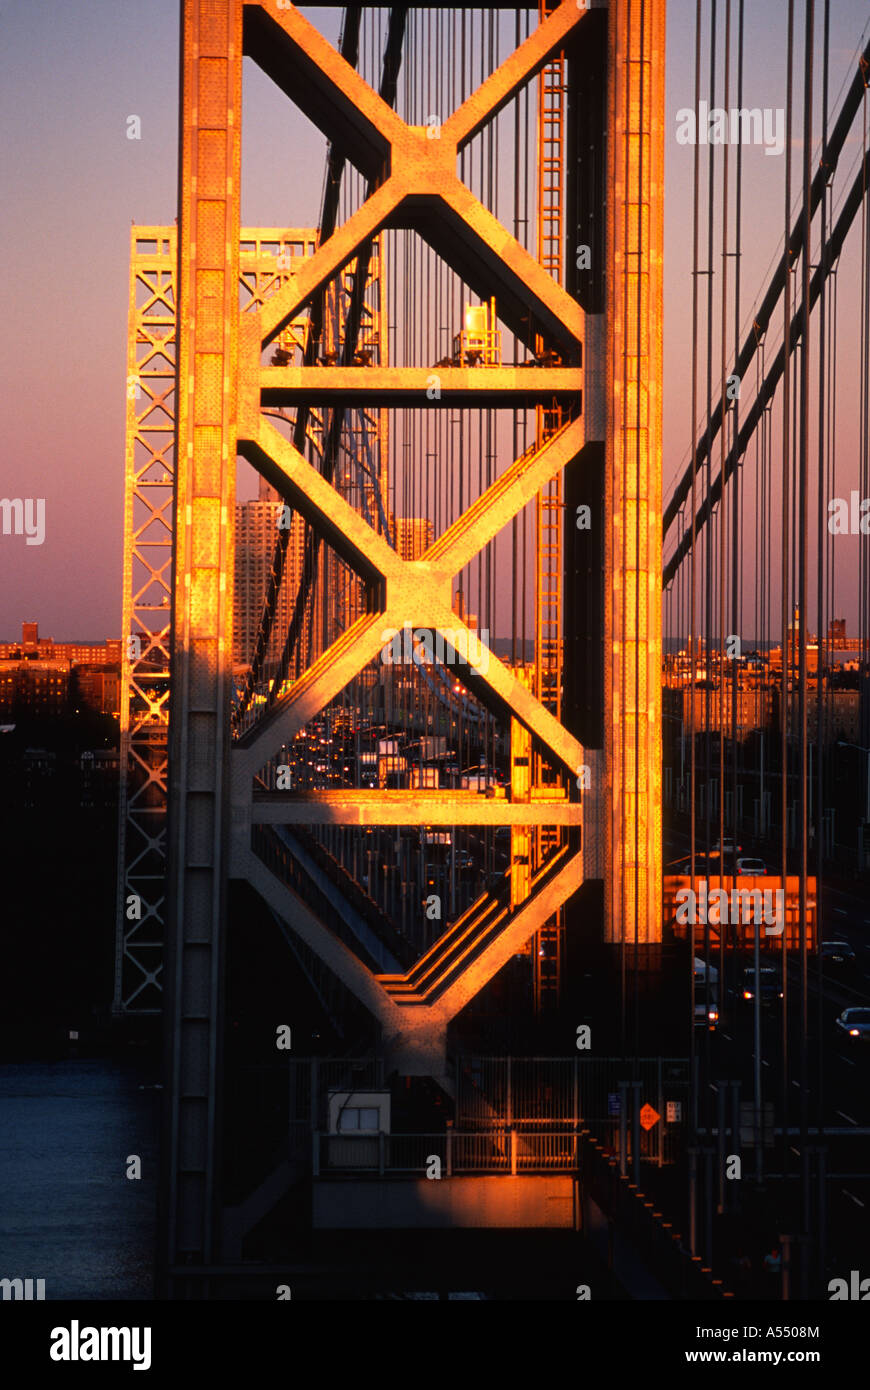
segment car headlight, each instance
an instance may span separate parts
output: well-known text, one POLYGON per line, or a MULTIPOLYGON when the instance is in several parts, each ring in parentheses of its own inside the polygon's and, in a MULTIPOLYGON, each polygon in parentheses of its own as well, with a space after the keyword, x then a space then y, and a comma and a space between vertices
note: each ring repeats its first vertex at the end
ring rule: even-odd
POLYGON ((856 1028, 850 1028, 849 1031, 849 1035, 855 1037, 860 1037, 860 1030, 856 1028))
POLYGON ((744 999, 749 1000, 753 999, 753 993, 748 990, 744 990, 743 995, 744 999))

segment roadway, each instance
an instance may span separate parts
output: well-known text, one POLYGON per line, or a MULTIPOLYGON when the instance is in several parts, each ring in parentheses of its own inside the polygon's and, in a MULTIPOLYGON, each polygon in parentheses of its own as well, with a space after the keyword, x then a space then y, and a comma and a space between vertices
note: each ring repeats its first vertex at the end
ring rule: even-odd
MULTIPOLYGON (((851 888, 839 880, 835 886, 823 881, 821 900, 821 940, 846 940, 855 952, 855 965, 825 968, 820 984, 816 957, 809 956, 807 1000, 806 1117, 810 1130, 821 1124, 825 1135, 808 1134, 807 1146, 827 1145, 827 1218, 834 1275, 860 1265, 870 1242, 870 1042, 849 1043, 835 1032, 834 1020, 844 1007, 870 1004, 870 899, 860 883, 851 888)), ((697 1035, 705 1087, 710 1098, 709 1123, 715 1123, 715 1080, 740 1080, 743 1101, 754 1099, 754 1003, 743 1000, 735 961, 726 964, 726 989, 720 1004, 720 1024, 716 1034, 697 1035)), ((761 1007, 761 1079, 763 1101, 773 1101, 780 1115, 784 1093, 788 1096, 789 1126, 800 1130, 802 1105, 800 960, 791 955, 787 972, 788 1054, 785 1058, 781 1000, 761 1007)), ((796 1189, 801 1160, 800 1131, 764 1150, 763 1172, 767 1174, 789 1172, 796 1189)), ((688 835, 672 831, 667 836, 666 863, 688 851, 688 835)), ((744 1176, 755 1174, 754 1148, 744 1154, 744 1176)), ((746 843, 744 853, 765 857, 746 843)))

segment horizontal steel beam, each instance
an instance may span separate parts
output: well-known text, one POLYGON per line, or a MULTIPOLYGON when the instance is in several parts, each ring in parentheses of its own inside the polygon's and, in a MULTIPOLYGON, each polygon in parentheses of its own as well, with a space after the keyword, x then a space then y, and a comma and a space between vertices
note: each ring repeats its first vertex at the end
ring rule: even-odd
POLYGON ((374 400, 378 407, 412 406, 441 408, 498 406, 515 409, 555 398, 579 398, 582 377, 576 367, 554 368, 512 366, 492 367, 343 367, 335 366, 263 368, 259 374, 262 405, 294 405, 300 402, 322 402, 334 407, 371 405, 374 400))
POLYGON ((338 824, 359 826, 470 825, 492 826, 519 825, 581 825, 582 807, 563 798, 529 803, 512 803, 502 797, 491 797, 481 793, 457 790, 368 790, 339 789, 308 792, 254 791, 251 821, 255 824, 338 824))

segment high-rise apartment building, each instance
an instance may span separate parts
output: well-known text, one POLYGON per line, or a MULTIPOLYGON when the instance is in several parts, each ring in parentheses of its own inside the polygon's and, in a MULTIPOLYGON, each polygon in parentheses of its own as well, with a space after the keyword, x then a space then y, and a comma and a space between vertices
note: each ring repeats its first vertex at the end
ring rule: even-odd
POLYGON ((396 517, 395 522, 396 550, 402 560, 412 561, 420 558, 434 540, 434 529, 432 521, 427 518, 414 518, 396 517))
POLYGON ((277 540, 280 536, 279 521, 289 520, 289 534, 283 578, 266 663, 277 661, 283 646, 301 577, 304 551, 304 522, 299 514, 286 509, 277 492, 261 479, 258 499, 236 504, 236 533, 233 644, 233 662, 238 665, 249 665, 252 661, 277 540))

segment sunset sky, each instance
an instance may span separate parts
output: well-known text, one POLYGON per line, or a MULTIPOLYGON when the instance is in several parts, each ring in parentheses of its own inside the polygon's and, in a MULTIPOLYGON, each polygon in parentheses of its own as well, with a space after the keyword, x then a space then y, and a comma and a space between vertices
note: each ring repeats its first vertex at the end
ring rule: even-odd
MULTIPOLYGON (((176 212, 179 7, 176 0, 0 0, 0 120, 2 124, 0 232, 6 269, 2 289, 4 331, 0 345, 4 424, 0 462, 0 497, 46 498, 46 538, 43 546, 27 546, 22 537, 0 536, 0 640, 18 636, 22 619, 38 619, 44 636, 99 639, 119 633, 129 224, 173 222, 176 212), (141 117, 142 140, 127 139, 127 117, 141 117)), ((668 7, 668 87, 666 120, 665 495, 687 457, 690 437, 689 358, 692 148, 676 144, 676 111, 693 103, 694 2, 672 0, 668 7)), ((246 62, 243 221, 247 224, 315 225, 321 200, 324 141, 250 63, 246 62)), ((741 318, 746 322, 782 244, 784 160, 750 147, 745 152, 741 318)), ((857 227, 842 259, 840 274, 840 416, 838 469, 845 497, 858 478, 857 227)), ((746 0, 746 106, 781 107, 785 72, 783 0, 746 0)), ((868 13, 866 0, 833 0, 831 98, 851 74, 868 13)), ((857 558, 857 540, 842 538, 842 611, 854 627, 858 604, 849 576, 857 558)), ((341 11, 305 11, 334 41, 341 11)), ((861 154, 854 134, 843 158, 844 173, 861 154)), ((794 58, 797 83, 803 74, 800 41, 794 58)), ((800 39, 804 6, 795 6, 800 39)), ((799 193, 798 150, 792 186, 799 193)))

